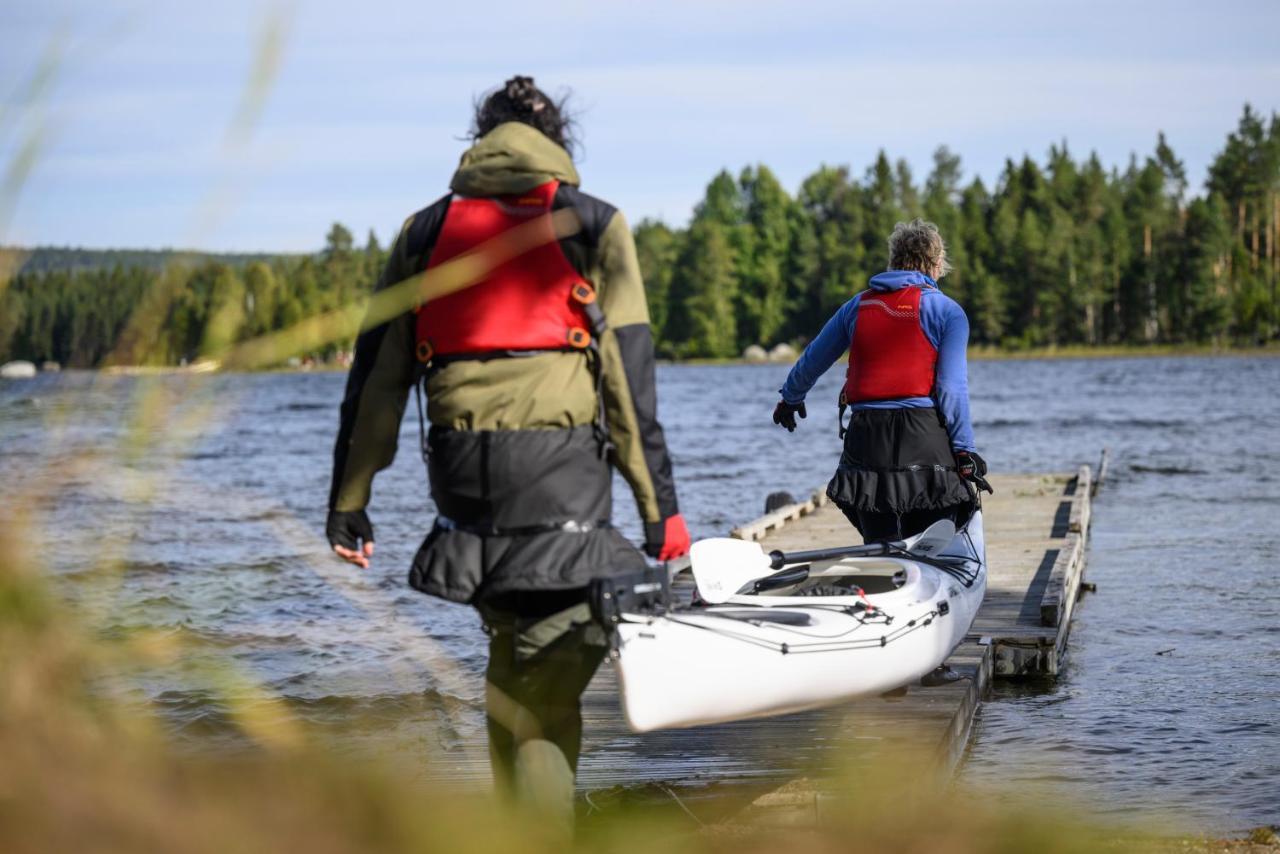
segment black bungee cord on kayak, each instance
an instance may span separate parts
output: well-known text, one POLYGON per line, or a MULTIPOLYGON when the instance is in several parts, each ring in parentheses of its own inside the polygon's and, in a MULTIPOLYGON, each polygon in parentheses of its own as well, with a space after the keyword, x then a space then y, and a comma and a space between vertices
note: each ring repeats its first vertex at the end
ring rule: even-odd
POLYGON ((918 556, 910 556, 911 560, 931 566, 945 573, 963 585, 966 589, 972 587, 981 573, 981 563, 978 559, 971 557, 953 556, 951 560, 918 556), (975 568, 969 568, 966 564, 973 564, 975 568))
MULTIPOLYGON (((667 614, 666 618, 681 625, 706 631, 735 640, 786 654, 833 652, 861 649, 881 648, 917 630, 931 625, 934 620, 946 615, 949 611, 942 602, 939 607, 931 610, 903 624, 899 628, 878 637, 840 641, 836 640, 802 641, 794 643, 769 640, 755 636, 732 631, 725 627, 712 626, 683 619, 674 614, 667 614)), ((769 624, 778 631, 810 638, 817 637, 789 626, 769 624)), ((871 624, 860 621, 854 628, 833 637, 837 638, 851 634, 871 624)), ((715 616, 715 610, 704 612, 706 616, 715 616)), ((735 618, 725 616, 726 624, 735 618)))

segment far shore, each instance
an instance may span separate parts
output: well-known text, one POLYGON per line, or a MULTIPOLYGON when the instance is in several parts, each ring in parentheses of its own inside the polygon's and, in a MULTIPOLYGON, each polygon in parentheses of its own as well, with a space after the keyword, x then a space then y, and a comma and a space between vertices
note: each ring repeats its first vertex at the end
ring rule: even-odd
MULTIPOLYGON (((1153 358, 1207 357, 1248 358, 1280 356, 1280 342, 1271 345, 1252 347, 1226 347, 1203 345, 1101 346, 1093 347, 1081 346, 1041 347, 1015 350, 990 347, 970 347, 967 356, 972 361, 1153 358)), ((207 374, 221 371, 215 363, 205 359, 188 365, 113 365, 96 368, 71 368, 67 370, 93 370, 113 375, 194 374, 207 374)), ((791 365, 795 360, 746 359, 742 357, 677 359, 660 356, 657 361, 662 365, 722 366, 756 364, 791 365)), ((281 365, 254 372, 334 372, 349 370, 349 364, 337 361, 310 361, 299 365, 281 365)))
MULTIPOLYGON (((1021 349, 1003 349, 992 347, 969 347, 968 358, 972 361, 1018 360, 1094 359, 1180 357, 1280 357, 1280 341, 1272 345, 1257 347, 1217 347, 1209 345, 1096 346, 1092 347, 1075 345, 1021 349)), ((775 362, 768 360, 752 360, 736 357, 732 358, 659 359, 659 363, 686 365, 791 364, 794 360, 775 362)))

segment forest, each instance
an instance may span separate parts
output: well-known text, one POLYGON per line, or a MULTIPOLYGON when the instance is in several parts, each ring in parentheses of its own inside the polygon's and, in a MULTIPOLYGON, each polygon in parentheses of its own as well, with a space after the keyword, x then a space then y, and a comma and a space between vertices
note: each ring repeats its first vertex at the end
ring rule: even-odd
MULTIPOLYGON (((906 162, 881 153, 860 178, 846 166, 820 166, 791 194, 765 165, 715 175, 685 228, 645 219, 634 228, 659 354, 672 358, 729 358, 750 344, 803 343, 817 333, 831 312, 886 266, 886 238, 897 221, 920 215, 940 226, 954 271, 940 283, 969 313, 972 344, 1002 349, 1161 345, 1266 346, 1280 338, 1280 116, 1265 118, 1247 106, 1208 170, 1202 193, 1191 192, 1185 168, 1161 133, 1151 154, 1110 169, 1095 155, 1076 160, 1065 143, 1051 145, 1043 162, 1009 159, 991 188, 978 178, 964 182, 961 159, 944 147, 935 152, 930 173, 919 183, 906 162)), ((114 262, 21 270, 0 291, 0 362, 18 358, 87 368, 128 355, 130 363, 176 364, 199 358, 215 340, 249 340, 356 301, 374 286, 386 254, 372 233, 362 248, 348 229, 335 223, 317 255, 175 258, 165 265, 114 262), (158 335, 127 343, 131 320, 148 311, 164 313, 158 335)), ((323 360, 350 348, 350 341, 337 341, 310 355, 323 360)))

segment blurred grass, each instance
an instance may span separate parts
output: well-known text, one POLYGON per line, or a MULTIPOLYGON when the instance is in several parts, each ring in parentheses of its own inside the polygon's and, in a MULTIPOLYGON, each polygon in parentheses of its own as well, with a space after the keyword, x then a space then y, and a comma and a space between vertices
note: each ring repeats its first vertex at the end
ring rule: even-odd
MULTIPOLYGON (((666 808, 611 803, 600 793, 572 844, 546 819, 478 795, 418 780, 387 764, 338 758, 300 724, 291 739, 256 738, 259 748, 232 754, 178 750, 148 708, 108 697, 98 686, 151 661, 175 655, 174 648, 143 635, 112 644, 85 632, 50 589, 29 531, 39 528, 29 514, 9 514, 0 525, 0 793, 0 849, 10 854, 45 852, 313 852, 507 851, 702 852, 929 852, 935 854, 1116 851, 1223 850, 1217 842, 1123 834, 1048 810, 1011 809, 990 796, 950 789, 898 762, 893 769, 861 767, 852 756, 843 773, 817 787, 801 780, 752 805, 743 802, 741 790, 686 803, 672 790, 666 808)), ((1258 845, 1238 843, 1231 850, 1266 850, 1258 845)), ((256 723, 241 717, 240 725, 253 730, 256 723)))
POLYGON ((321 738, 299 725, 292 739, 258 738, 259 748, 231 754, 178 750, 148 708, 108 697, 100 685, 178 652, 167 640, 137 636, 112 644, 87 632, 48 586, 29 516, 9 511, 0 524, 0 758, 0 849, 7 854, 43 854, 52 851, 164 851, 171 854, 304 850, 312 854, 346 851, 612 851, 619 854, 658 850, 692 854, 786 850, 802 854, 853 851, 934 854, 1064 854, 1079 851, 1274 851, 1274 835, 1256 834, 1257 841, 1190 840, 1128 834, 1083 822, 1069 813, 1008 807, 992 794, 953 789, 910 770, 914 763, 868 769, 851 757, 845 771, 817 786, 801 780, 749 805, 740 790, 687 802, 667 786, 657 786, 658 803, 597 793, 573 843, 545 819, 489 798, 414 779, 388 764, 337 759, 321 738))
MULTIPOLYGON (((0 245, 5 245, 9 226, 24 188, 49 142, 50 135, 47 106, 50 93, 62 67, 65 45, 65 34, 59 30, 50 40, 41 59, 32 73, 0 106, 0 139, 13 128, 21 136, 16 151, 4 168, 0 183, 0 245)), ((12 269, 0 270, 0 294, 4 291, 13 273, 22 263, 16 257, 6 265, 12 269)))

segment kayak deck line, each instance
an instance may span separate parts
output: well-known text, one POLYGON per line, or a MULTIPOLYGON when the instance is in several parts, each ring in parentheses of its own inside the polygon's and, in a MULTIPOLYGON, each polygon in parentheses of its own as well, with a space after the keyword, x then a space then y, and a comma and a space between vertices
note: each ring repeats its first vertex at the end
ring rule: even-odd
MULTIPOLYGON (((733 783, 772 791, 756 799, 749 811, 770 822, 769 813, 784 811, 788 820, 804 820, 798 809, 816 818, 823 800, 819 791, 774 798, 777 785, 796 790, 799 777, 839 767, 855 750, 860 762, 899 761, 907 756, 924 773, 950 776, 964 754, 977 710, 995 678, 1041 678, 1057 676, 1062 667, 1075 604, 1083 587, 1093 497, 1101 481, 1089 465, 1069 473, 992 476, 995 496, 984 496, 988 566, 987 593, 970 632, 946 663, 961 678, 935 687, 911 686, 899 695, 850 701, 829 709, 691 728, 635 734, 627 728, 619 703, 616 675, 611 665, 602 666, 583 697, 584 743, 577 781, 581 791, 659 783, 684 788, 733 783)), ((857 533, 821 492, 808 499, 779 508, 732 530, 732 536, 759 542, 768 550, 804 550, 856 543, 857 533)), ((677 577, 676 594, 691 594, 687 573, 677 577)), ((1096 471, 1106 473, 1107 457, 1105 450, 1096 471)))

